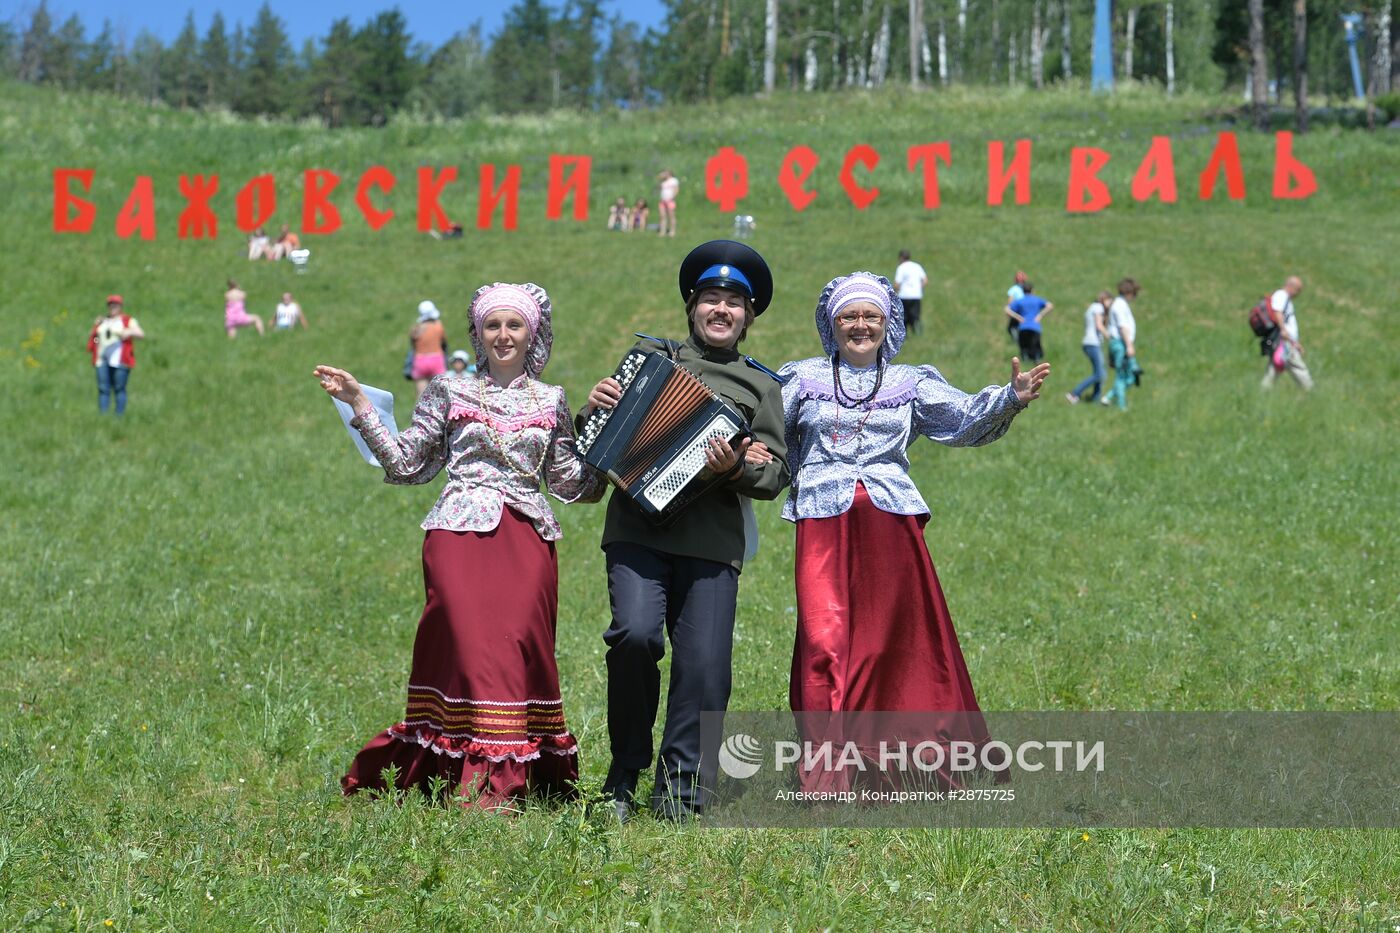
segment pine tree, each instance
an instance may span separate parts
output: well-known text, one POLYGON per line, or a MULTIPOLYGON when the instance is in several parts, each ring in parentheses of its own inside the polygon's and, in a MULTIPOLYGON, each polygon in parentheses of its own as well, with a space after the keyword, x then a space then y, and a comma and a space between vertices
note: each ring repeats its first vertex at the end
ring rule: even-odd
POLYGON ((342 17, 334 21, 324 42, 322 51, 312 69, 310 85, 313 110, 320 115, 329 127, 338 127, 357 119, 358 115, 354 110, 359 104, 358 98, 362 53, 349 20, 342 17))
POLYGON ((68 18, 51 39, 44 81, 61 87, 71 89, 78 87, 82 61, 87 51, 87 46, 84 26, 75 13, 68 18))
POLYGON ((231 103, 233 69, 229 42, 226 33, 224 20, 221 13, 215 12, 199 50, 199 72, 203 84, 201 99, 206 107, 217 105, 226 106, 231 103))
POLYGON ((287 83, 292 63, 292 52, 283 23, 265 0, 247 36, 246 45, 246 59, 243 70, 240 91, 236 96, 236 107, 242 113, 274 115, 282 113, 287 106, 287 83))
POLYGON ((507 12, 500 32, 493 41, 488 55, 492 102, 496 109, 506 112, 541 111, 551 106, 554 96, 550 38, 551 16, 541 0, 521 0, 507 12))
POLYGON ((79 85, 85 89, 99 91, 109 91, 113 89, 113 59, 115 52, 115 43, 112 26, 109 20, 104 20, 102 29, 89 45, 83 58, 79 76, 79 85))
POLYGON ((23 81, 37 83, 45 79, 52 42, 52 21, 47 9, 46 0, 41 0, 32 17, 29 28, 25 33, 21 42, 18 78, 23 81))
POLYGON ((181 31, 166 54, 165 71, 166 99, 172 105, 182 108, 197 106, 200 100, 199 73, 199 43, 193 13, 189 10, 181 31))
POLYGON ((418 79, 418 65, 408 54, 409 37, 405 17, 396 8, 378 15, 357 32, 355 39, 361 58, 359 103, 365 112, 364 120, 373 125, 382 125, 402 106, 418 79))
POLYGON ((411 97, 414 104, 432 113, 445 117, 461 117, 482 109, 488 104, 486 46, 482 38, 479 25, 475 25, 465 32, 454 35, 430 57, 422 82, 411 97))

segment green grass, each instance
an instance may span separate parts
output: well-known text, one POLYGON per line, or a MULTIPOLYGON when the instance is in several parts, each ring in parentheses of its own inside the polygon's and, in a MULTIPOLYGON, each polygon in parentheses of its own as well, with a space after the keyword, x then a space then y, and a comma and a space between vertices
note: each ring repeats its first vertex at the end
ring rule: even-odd
MULTIPOLYGON (((798 832, 679 829, 642 819, 622 830, 574 805, 504 818, 338 796, 337 780, 362 742, 398 717, 422 591, 417 524, 438 488, 387 488, 357 459, 309 369, 331 361, 400 394, 403 338, 419 298, 433 297, 458 343, 466 299, 482 281, 535 279, 555 297, 558 344, 546 378, 565 385, 575 406, 640 331, 680 333, 675 267, 691 244, 727 232, 726 217, 701 199, 704 160, 718 145, 735 144, 750 160, 758 246, 775 268, 778 297, 745 346, 770 365, 818 352, 810 309, 823 282, 858 267, 889 272, 904 245, 930 270, 926 333, 908 341, 905 359, 932 362, 965 389, 1007 379, 1010 353, 997 309, 1011 270, 1025 267, 1057 308, 1046 327, 1053 386, 1001 442, 975 451, 916 446, 913 473, 934 511, 927 535, 983 706, 989 709, 1393 709, 1400 705, 1394 478, 1399 371, 1392 328, 1400 135, 1328 130, 1298 141, 1322 188, 1310 202, 1269 201, 1270 140, 1241 131, 1250 193, 1246 203, 1194 203, 1194 180, 1227 116, 1221 101, 1131 93, 1106 101, 1067 94, 792 97, 652 113, 435 125, 402 121, 380 132, 248 124, 12 87, 0 88, 0 182, 10 206, 1 238, 0 389, 5 476, 0 499, 0 926, 114 929, 535 927, 1391 929, 1400 923, 1400 834, 1388 831, 1083 830, 798 832), (352 178, 378 162, 401 174, 394 224, 373 235, 348 214, 344 232, 315 242, 312 272, 244 262, 231 208, 236 186, 263 170, 285 179, 280 219, 298 219, 297 172, 327 166, 352 178), (1093 292, 1129 273, 1145 284, 1137 308, 1146 378, 1126 416, 1059 399, 1083 375, 1079 319, 1093 292), (524 164, 521 229, 434 244, 412 231, 414 166, 460 164, 464 179, 444 202, 471 227, 478 162, 524 164), (1318 392, 1258 391, 1262 363, 1243 323, 1247 306, 1291 271, 1308 281, 1298 308, 1318 392), (120 290, 146 330, 125 421, 99 420, 83 340, 105 293, 120 290), (618 194, 653 197, 650 179, 668 166, 685 180, 678 239, 605 234, 600 206, 618 194), (1027 209, 982 207, 986 139, 1036 139, 1035 203, 1027 209), (264 315, 290 286, 310 316, 310 332, 224 339, 220 291, 236 274, 264 315), (594 214, 588 225, 544 221, 545 162, 550 151, 594 154, 594 214), (99 230, 86 238, 50 234, 51 168, 96 166, 99 230), (1062 212, 1071 145, 1107 147, 1115 206, 1089 218, 1062 212), (1184 203, 1132 205, 1125 183, 1155 132, 1174 136, 1184 203), (218 170, 220 240, 177 241, 178 174, 218 170), (842 153, 858 141, 880 149, 882 198, 865 214, 848 208, 834 180, 842 153), (796 216, 772 184, 783 152, 802 141, 822 155, 817 205, 796 216), (155 243, 118 241, 110 225, 136 174, 155 176, 161 232, 155 243), (954 142, 941 210, 924 214, 902 150, 938 138, 954 142)), ((608 617, 598 507, 561 507, 559 656, 568 717, 582 741, 585 781, 595 787, 607 765, 602 632, 608 617)), ((794 626, 791 531, 773 505, 758 508, 764 548, 742 575, 733 708, 782 709, 794 626)))

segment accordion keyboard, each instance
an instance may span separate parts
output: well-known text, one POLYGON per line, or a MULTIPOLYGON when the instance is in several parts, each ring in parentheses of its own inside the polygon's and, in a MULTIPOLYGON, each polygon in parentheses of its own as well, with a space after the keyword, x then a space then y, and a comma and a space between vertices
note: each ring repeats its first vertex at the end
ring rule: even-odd
MULTIPOLYGON (((586 454, 598 439, 604 427, 612 416, 614 409, 608 408, 597 408, 585 421, 578 437, 576 447, 580 455, 586 454)), ((626 356, 613 377, 621 386, 624 393, 635 379, 646 359, 646 353, 636 352, 626 356)))
POLYGON ((727 417, 719 415, 694 439, 693 443, 676 457, 646 486, 643 495, 658 510, 662 509, 704 468, 706 451, 711 440, 717 438, 727 440, 734 436, 737 426, 727 417))

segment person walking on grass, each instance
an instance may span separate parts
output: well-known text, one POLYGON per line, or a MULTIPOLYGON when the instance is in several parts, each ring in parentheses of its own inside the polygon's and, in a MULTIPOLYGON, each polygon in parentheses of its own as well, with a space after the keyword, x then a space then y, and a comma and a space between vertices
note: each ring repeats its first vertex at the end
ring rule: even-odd
POLYGON ((416 633, 404 718, 366 743, 341 781, 344 794, 386 787, 385 770, 396 767, 396 788, 429 791, 436 785, 466 806, 509 811, 526 795, 575 797, 579 748, 566 723, 555 654, 558 587, 556 545, 561 529, 541 489, 563 502, 597 501, 608 484, 577 455, 573 422, 562 388, 539 381, 552 347, 551 304, 539 286, 496 283, 477 290, 469 310, 471 342, 484 374, 478 378, 434 377, 414 409, 411 425, 395 438, 351 373, 323 364, 313 370, 324 391, 354 409, 352 421, 393 484, 425 484, 445 470, 448 480, 424 521, 423 566, 427 599, 416 633))
MULTIPOLYGON (((739 412, 772 455, 761 465, 745 461, 748 438, 733 446, 718 438, 706 450, 706 468, 720 481, 666 527, 657 527, 628 497, 615 490, 609 500, 603 535, 612 618, 606 634, 608 729, 612 759, 603 787, 620 821, 631 819, 641 772, 653 763, 653 732, 661 691, 660 663, 669 637, 671 660, 664 724, 650 806, 659 818, 679 822, 703 811, 716 791, 718 743, 702 748, 701 713, 726 711, 731 689, 733 637, 740 575, 746 551, 743 499, 775 499, 787 485, 781 385, 768 370, 756 366, 737 347, 773 296, 772 276, 759 253, 736 241, 716 240, 695 247, 680 265, 679 284, 690 331, 685 342, 645 338, 635 350, 667 353, 739 412)), ((595 408, 614 408, 623 396, 620 384, 609 376, 595 385, 579 418, 587 418, 595 408)))
POLYGON ((1272 388, 1280 372, 1287 371, 1304 391, 1310 391, 1315 385, 1304 356, 1303 348, 1299 340, 1299 330, 1293 300, 1303 291, 1303 282, 1297 275, 1288 277, 1283 286, 1272 294, 1270 301, 1270 315, 1277 328, 1276 344, 1261 384, 1265 389, 1272 388))
POLYGON ((1118 296, 1113 299, 1108 309, 1107 332, 1111 362, 1115 370, 1115 379, 1110 391, 1099 400, 1105 406, 1115 403, 1122 410, 1127 410, 1127 396, 1129 388, 1136 384, 1139 370, 1137 355, 1137 333, 1135 319, 1129 301, 1135 299, 1140 290, 1138 283, 1132 278, 1123 278, 1118 284, 1118 296))
POLYGON ((899 263, 895 271, 894 283, 905 310, 905 318, 909 333, 921 333, 921 308, 924 289, 927 285, 928 279, 922 264, 912 261, 910 250, 904 249, 899 252, 899 263))
POLYGON ((225 295, 225 329, 230 340, 235 339, 240 328, 253 325, 260 337, 265 334, 263 319, 258 315, 248 313, 245 306, 247 295, 233 279, 228 279, 225 295))
POLYGON ((145 337, 144 332, 135 318, 125 313, 122 296, 114 294, 106 298, 106 315, 96 319, 89 336, 87 347, 92 357, 96 372, 99 412, 106 413, 115 398, 115 415, 124 415, 127 404, 127 386, 131 370, 135 365, 134 341, 145 337))
POLYGON ((1105 290, 1099 293, 1096 300, 1089 305, 1084 315, 1085 329, 1081 345, 1082 350, 1090 362, 1093 372, 1064 397, 1071 404, 1077 404, 1083 397, 1085 392, 1089 390, 1088 401, 1093 402, 1102 391, 1105 380, 1103 345, 1107 339, 1106 319, 1107 308, 1111 301, 1111 294, 1105 290))
POLYGON ((1044 356, 1042 345, 1042 320, 1053 310, 1054 305, 1034 293, 1034 285, 1026 280, 1021 286, 1023 293, 1022 297, 1008 304, 1004 311, 1015 325, 1022 358, 1028 363, 1033 364, 1040 362, 1044 356))
POLYGON ((447 341, 439 310, 431 300, 423 300, 418 307, 417 321, 410 330, 409 339, 412 347, 410 378, 414 381, 418 397, 422 396, 430 380, 446 371, 446 359, 447 341))

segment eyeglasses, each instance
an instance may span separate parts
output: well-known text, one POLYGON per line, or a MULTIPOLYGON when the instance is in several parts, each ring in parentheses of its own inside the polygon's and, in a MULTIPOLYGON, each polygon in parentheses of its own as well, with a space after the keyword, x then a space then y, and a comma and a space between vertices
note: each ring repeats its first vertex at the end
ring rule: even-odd
POLYGON ((884 315, 878 312, 844 312, 836 316, 837 322, 843 326, 854 326, 859 323, 864 323, 871 326, 883 326, 885 319, 884 315))

